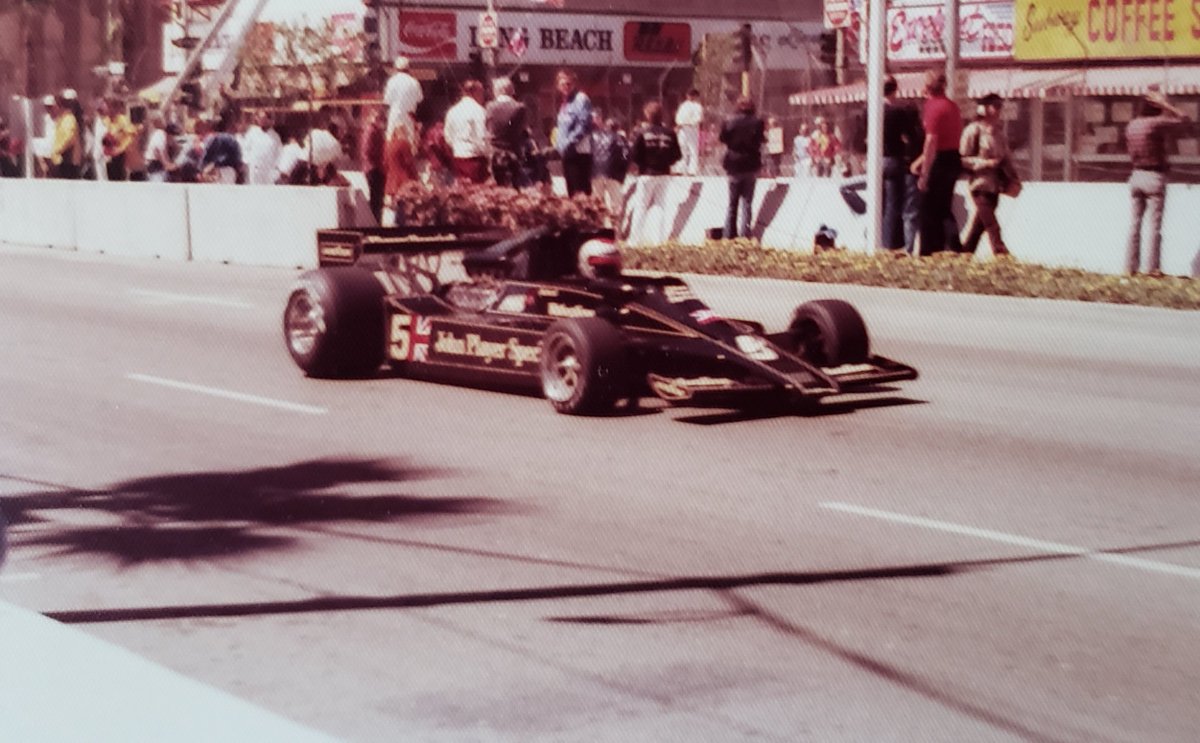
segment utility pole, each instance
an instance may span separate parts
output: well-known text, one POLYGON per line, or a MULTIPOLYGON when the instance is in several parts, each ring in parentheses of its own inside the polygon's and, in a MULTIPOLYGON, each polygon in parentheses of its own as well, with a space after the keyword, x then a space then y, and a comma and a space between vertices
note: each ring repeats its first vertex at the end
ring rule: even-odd
POLYGON ((947 82, 946 96, 957 103, 959 96, 963 93, 959 80, 960 37, 961 31, 959 14, 959 0, 944 0, 944 7, 943 14, 944 18, 943 41, 946 56, 945 71, 947 82))
POLYGON ((753 37, 751 24, 743 23, 739 31, 739 49, 741 60, 741 96, 750 96, 751 88, 751 73, 753 61, 753 37))
POLYGON ((867 250, 873 252, 878 250, 882 234, 883 161, 882 153, 883 141, 883 83, 885 69, 886 0, 867 0, 868 63, 867 74, 867 201, 868 206, 867 241, 867 250))

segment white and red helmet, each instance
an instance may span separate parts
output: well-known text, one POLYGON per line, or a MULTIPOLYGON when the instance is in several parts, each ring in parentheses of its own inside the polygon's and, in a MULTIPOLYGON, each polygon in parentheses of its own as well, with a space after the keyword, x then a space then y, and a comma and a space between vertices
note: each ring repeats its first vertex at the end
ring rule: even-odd
POLYGON ((578 257, 578 271, 581 276, 592 279, 599 278, 614 278, 620 276, 622 268, 622 261, 620 252, 615 243, 610 240, 595 238, 585 241, 580 247, 578 257))

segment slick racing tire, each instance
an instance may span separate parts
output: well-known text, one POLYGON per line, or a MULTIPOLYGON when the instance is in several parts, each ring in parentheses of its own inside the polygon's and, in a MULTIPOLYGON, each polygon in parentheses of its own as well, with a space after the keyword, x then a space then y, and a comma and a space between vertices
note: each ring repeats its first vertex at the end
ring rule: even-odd
POLYGON ((354 267, 333 267, 303 273, 291 293, 283 317, 283 332, 288 351, 296 364, 311 378, 361 378, 377 371, 384 358, 384 288, 370 272, 354 267))
POLYGON ((869 340, 866 326, 860 314, 850 303, 840 300, 829 299, 806 302, 797 308, 789 329, 797 356, 818 367, 836 367, 845 364, 860 363, 869 359, 869 340))
POLYGON ((543 393, 557 412, 574 415, 600 415, 610 412, 618 401, 627 393, 627 353, 623 334, 612 323, 600 318, 578 318, 557 321, 549 327, 544 337, 540 357, 540 374, 543 393))

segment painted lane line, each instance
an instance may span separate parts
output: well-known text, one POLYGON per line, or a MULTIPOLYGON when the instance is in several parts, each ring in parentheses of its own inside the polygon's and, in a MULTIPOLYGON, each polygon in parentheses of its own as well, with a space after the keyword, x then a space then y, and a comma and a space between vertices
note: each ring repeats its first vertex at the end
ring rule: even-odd
POLYGON ((241 309, 253 309, 254 305, 240 300, 222 297, 184 294, 142 289, 129 289, 128 292, 132 295, 164 304, 204 304, 241 309))
POLYGON ((1056 554, 1081 557, 1090 560, 1196 580, 1200 580, 1200 569, 1128 556, 1097 551, 1075 546, 1041 540, 995 531, 874 509, 836 502, 824 502, 819 504, 822 508, 914 526, 988 540, 1056 554))
POLYGON ((29 582, 33 581, 42 580, 42 575, 35 573, 16 573, 8 574, 0 573, 0 584, 9 583, 29 582))
POLYGON ((125 378, 135 381, 242 402, 280 409, 288 411, 314 415, 323 415, 329 412, 325 408, 301 404, 211 387, 199 385, 135 373, 128 373, 125 378))

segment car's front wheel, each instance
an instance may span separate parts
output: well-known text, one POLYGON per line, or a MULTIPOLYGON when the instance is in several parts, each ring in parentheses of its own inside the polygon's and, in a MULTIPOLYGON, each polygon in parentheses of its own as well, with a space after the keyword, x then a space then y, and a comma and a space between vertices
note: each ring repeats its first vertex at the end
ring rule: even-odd
POLYGON ((595 415, 608 413, 628 391, 627 368, 628 355, 623 336, 615 326, 602 318, 580 318, 556 321, 544 335, 540 359, 540 374, 543 393, 557 412, 576 415, 595 415))
POLYGON ((865 322, 853 305, 842 300, 829 299, 806 302, 796 309, 789 331, 797 355, 815 366, 831 367, 864 362, 869 358, 869 340, 865 322))
POLYGON ((383 360, 384 340, 384 288, 370 272, 351 267, 337 267, 305 272, 289 296, 283 318, 283 329, 286 345, 293 360, 308 376, 320 378, 350 378, 366 376, 377 371, 383 360))

